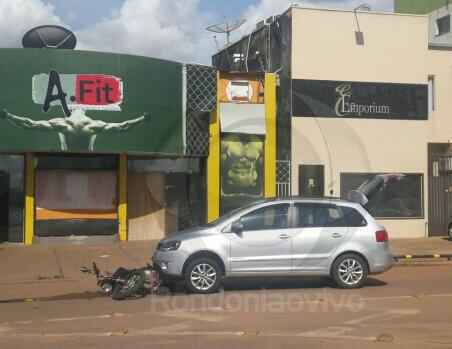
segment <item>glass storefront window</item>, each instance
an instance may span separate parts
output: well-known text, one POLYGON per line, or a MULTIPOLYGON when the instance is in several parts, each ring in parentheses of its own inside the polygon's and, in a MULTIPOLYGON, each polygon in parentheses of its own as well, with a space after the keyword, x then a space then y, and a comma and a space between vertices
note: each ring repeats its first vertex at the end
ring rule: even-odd
POLYGON ((23 242, 23 223, 24 201, 24 157, 20 155, 7 155, 1 154, 0 157, 0 242, 23 242))
MULTIPOLYGON (((403 178, 385 183, 377 192, 368 197, 369 201, 367 205, 367 209, 372 216, 376 218, 423 218, 423 174, 405 174, 403 178)), ((341 198, 346 199, 350 191, 356 189, 367 180, 378 174, 376 173, 341 173, 341 198)))

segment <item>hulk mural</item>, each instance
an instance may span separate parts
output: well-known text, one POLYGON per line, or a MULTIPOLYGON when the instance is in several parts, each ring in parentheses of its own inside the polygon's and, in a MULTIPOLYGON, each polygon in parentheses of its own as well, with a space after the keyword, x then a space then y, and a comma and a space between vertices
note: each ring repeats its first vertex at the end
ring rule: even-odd
POLYGON ((262 139, 254 135, 240 134, 231 134, 222 137, 221 144, 221 210, 223 214, 254 200, 261 198, 263 195, 263 165, 264 143, 262 139))

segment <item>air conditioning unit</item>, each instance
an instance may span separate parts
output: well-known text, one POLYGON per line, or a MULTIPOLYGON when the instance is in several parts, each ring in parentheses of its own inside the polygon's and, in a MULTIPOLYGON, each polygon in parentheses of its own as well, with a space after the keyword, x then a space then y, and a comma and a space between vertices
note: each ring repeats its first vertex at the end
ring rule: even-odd
POLYGON ((256 29, 259 29, 265 26, 266 23, 265 20, 263 20, 259 21, 256 25, 256 29))
POLYGON ((271 16, 265 20, 265 24, 269 25, 277 20, 280 16, 278 15, 273 15, 275 16, 271 16))

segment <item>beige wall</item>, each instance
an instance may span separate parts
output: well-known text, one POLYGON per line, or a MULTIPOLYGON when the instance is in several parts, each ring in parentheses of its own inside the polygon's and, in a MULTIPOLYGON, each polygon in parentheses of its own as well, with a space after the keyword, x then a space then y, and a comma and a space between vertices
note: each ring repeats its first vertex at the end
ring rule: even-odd
MULTIPOLYGON (((424 174, 424 196, 427 197, 427 142, 447 142, 452 136, 452 98, 448 98, 452 90, 451 51, 428 51, 428 17, 396 14, 358 13, 359 24, 364 33, 365 45, 361 46, 355 44, 356 23, 353 12, 294 8, 292 28, 292 79, 303 79, 405 83, 427 83, 428 75, 437 75, 437 111, 429 116, 429 121, 413 121, 294 117, 292 119, 292 194, 298 194, 298 164, 325 164, 325 195, 333 188, 335 197, 340 195, 340 172, 403 172, 424 174)), ((382 220, 391 237, 420 237, 425 235, 427 218, 410 220, 382 220)), ((428 201, 424 199, 424 215, 428 218, 428 201)))

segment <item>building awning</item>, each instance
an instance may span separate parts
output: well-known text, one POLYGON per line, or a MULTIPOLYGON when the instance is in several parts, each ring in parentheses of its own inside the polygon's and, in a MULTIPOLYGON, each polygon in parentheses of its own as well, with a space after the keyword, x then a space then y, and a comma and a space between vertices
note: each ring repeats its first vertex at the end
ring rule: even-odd
POLYGON ((129 159, 128 164, 128 170, 134 172, 155 172, 178 173, 188 173, 199 172, 199 159, 195 158, 184 158, 182 159, 129 159))

